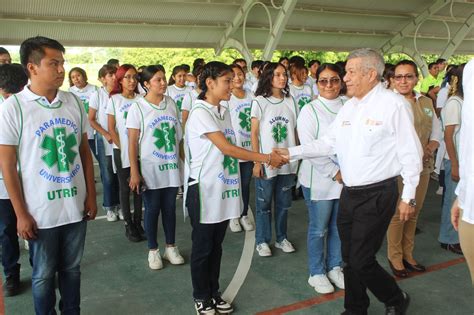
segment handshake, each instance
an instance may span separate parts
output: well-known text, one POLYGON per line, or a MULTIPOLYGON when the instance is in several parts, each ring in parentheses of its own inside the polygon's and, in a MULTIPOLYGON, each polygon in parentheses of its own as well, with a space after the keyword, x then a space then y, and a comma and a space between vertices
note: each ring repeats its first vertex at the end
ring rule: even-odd
POLYGON ((289 152, 287 148, 273 148, 272 152, 271 152, 269 160, 267 164, 273 168, 279 168, 284 165, 289 163, 289 152))

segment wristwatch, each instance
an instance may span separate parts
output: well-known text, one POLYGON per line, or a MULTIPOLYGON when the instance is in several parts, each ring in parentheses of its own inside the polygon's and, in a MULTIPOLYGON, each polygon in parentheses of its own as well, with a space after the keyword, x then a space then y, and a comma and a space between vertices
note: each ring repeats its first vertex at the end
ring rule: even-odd
POLYGON ((416 200, 414 199, 402 199, 402 201, 406 203, 411 207, 416 207, 416 200))

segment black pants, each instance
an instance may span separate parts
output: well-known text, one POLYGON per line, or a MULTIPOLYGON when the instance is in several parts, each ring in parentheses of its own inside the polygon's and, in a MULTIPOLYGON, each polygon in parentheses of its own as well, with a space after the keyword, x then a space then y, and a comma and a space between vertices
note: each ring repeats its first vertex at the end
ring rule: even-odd
POLYGON ((356 189, 349 187, 343 187, 340 199, 340 206, 337 219, 338 230, 341 241, 342 257, 345 264, 344 271, 345 293, 345 309, 357 314, 366 314, 370 303, 366 290, 368 289, 382 302, 387 306, 396 305, 403 301, 402 292, 391 275, 380 266, 376 260, 376 254, 381 246, 391 219, 395 212, 398 199, 398 191, 396 178, 395 178, 372 185, 367 188, 356 189))
MULTIPOLYGON (((129 186, 130 171, 130 167, 122 168, 122 164, 119 149, 113 149, 113 156, 117 171, 119 186, 119 190, 120 192, 119 197, 121 208, 122 209, 125 222, 128 224, 132 223, 132 220, 130 206, 130 194, 131 190, 129 186)), ((134 211, 133 223, 137 224, 141 224, 142 214, 142 196, 133 191, 134 211)))
POLYGON ((2 263, 5 276, 16 275, 20 272, 20 264, 18 264, 20 255, 19 244, 17 233, 17 219, 10 199, 0 199, 0 241, 2 248, 2 263))
POLYGON ((228 224, 228 220, 219 223, 209 224, 200 223, 200 211, 199 188, 197 184, 188 187, 186 203, 188 210, 192 228, 191 274, 193 287, 193 298, 199 300, 207 300, 214 296, 219 295, 219 280, 222 251, 222 243, 224 239, 228 224))

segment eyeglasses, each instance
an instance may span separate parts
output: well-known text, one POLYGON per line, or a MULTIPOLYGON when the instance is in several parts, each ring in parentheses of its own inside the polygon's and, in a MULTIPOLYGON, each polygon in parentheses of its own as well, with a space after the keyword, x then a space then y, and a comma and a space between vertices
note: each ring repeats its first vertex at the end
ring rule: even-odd
POLYGON ((325 79, 319 79, 317 83, 323 87, 328 85, 328 83, 331 83, 331 85, 337 85, 341 82, 340 78, 334 77, 335 78, 325 79))
POLYGON ((416 75, 414 74, 407 74, 405 75, 395 75, 394 78, 395 81, 402 81, 404 79, 408 81, 413 81, 416 77, 416 75))

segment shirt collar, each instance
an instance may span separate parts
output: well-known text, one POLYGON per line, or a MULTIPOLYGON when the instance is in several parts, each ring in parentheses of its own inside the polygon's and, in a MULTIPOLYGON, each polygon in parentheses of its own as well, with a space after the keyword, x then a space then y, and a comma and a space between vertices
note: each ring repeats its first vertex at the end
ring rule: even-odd
POLYGON ((353 100, 355 104, 359 104, 367 102, 374 94, 377 94, 380 89, 385 89, 380 81, 379 83, 370 90, 365 96, 360 99, 356 98, 357 97, 352 97, 352 101, 353 100))
POLYGON ((57 106, 61 103, 65 102, 65 96, 63 91, 57 90, 57 93, 55 99, 51 102, 48 101, 46 97, 42 96, 36 94, 30 90, 30 86, 27 86, 27 87, 23 89, 23 95, 27 101, 36 101, 40 103, 42 105, 48 107, 53 107, 57 106))
POLYGON ((218 112, 218 107, 209 103, 204 100, 196 100, 198 101, 196 102, 201 104, 212 111, 214 113, 217 115, 221 116, 224 114, 227 109, 227 107, 221 103, 220 110, 220 112, 218 112))

